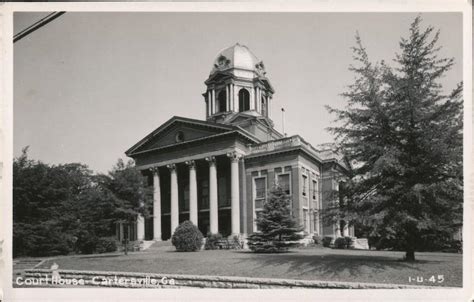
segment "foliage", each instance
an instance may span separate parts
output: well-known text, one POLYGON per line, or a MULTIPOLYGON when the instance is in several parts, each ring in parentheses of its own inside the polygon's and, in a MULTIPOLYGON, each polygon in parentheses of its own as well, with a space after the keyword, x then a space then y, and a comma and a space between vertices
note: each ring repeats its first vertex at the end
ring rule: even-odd
POLYGON ((99 186, 114 200, 114 220, 124 222, 131 223, 135 222, 138 215, 149 216, 148 208, 150 207, 152 200, 152 192, 146 182, 140 171, 134 168, 133 161, 129 161, 125 164, 120 158, 117 163, 107 175, 99 175, 97 179, 99 186))
POLYGON ((172 237, 172 243, 176 248, 177 251, 182 252, 186 252, 197 251, 201 249, 202 242, 203 236, 198 227, 194 225, 191 221, 185 221, 179 225, 176 229, 172 237))
POLYGON ((209 232, 206 237, 205 248, 207 250, 213 250, 218 249, 217 242, 222 239, 222 235, 219 233, 213 234, 209 232))
POLYGON ((353 242, 353 238, 349 236, 345 236, 344 239, 345 239, 346 247, 346 248, 350 248, 353 242))
POLYGON ((337 239, 336 237, 334 244, 334 248, 339 249, 347 249, 347 243, 344 237, 338 237, 337 239))
POLYGON ((28 148, 24 148, 21 156, 14 159, 13 166, 13 253, 14 257, 23 256, 44 256, 66 254, 73 252, 94 253, 101 237, 113 236, 115 222, 122 220, 124 211, 137 215, 137 211, 128 211, 129 207, 134 209, 136 202, 127 203, 123 200, 135 198, 140 201, 148 199, 143 179, 131 163, 125 165, 120 161, 109 175, 95 175, 84 165, 76 163, 57 165, 49 165, 42 162, 29 159, 27 154, 28 148))
POLYGON ((313 238, 312 236, 314 244, 322 244, 322 240, 323 238, 321 236, 317 235, 313 235, 313 238))
POLYGON ((336 135, 340 148, 351 165, 350 179, 345 186, 344 198, 332 206, 334 216, 343 216, 352 223, 359 223, 370 227, 371 236, 381 238, 386 242, 399 244, 406 252, 406 260, 414 260, 414 251, 422 249, 426 239, 435 235, 452 233, 462 222, 463 180, 462 171, 462 83, 450 93, 444 94, 439 80, 453 65, 453 59, 438 57, 440 48, 437 44, 440 31, 434 33, 434 27, 420 28, 421 20, 419 16, 411 24, 409 38, 402 38, 400 42, 400 52, 394 59, 394 66, 389 66, 384 62, 372 64, 358 34, 356 38, 357 45, 353 48, 354 58, 359 65, 349 67, 356 75, 356 80, 343 95, 348 101, 347 107, 341 110, 328 107, 329 111, 335 114, 341 125, 329 129, 336 135))
POLYGON ((117 243, 114 237, 104 237, 103 238, 99 238, 96 245, 96 252, 99 253, 106 253, 113 252, 117 251, 117 243))
POLYGON ((331 241, 332 243, 333 238, 328 236, 324 236, 326 237, 323 237, 322 242, 323 246, 326 247, 330 247, 331 241))
POLYGON ((231 247, 234 248, 240 249, 244 247, 244 238, 240 234, 238 235, 233 235, 232 238, 231 247))
POLYGON ((291 215, 290 201, 288 195, 278 186, 271 190, 263 209, 256 220, 257 227, 261 231, 253 233, 249 236, 248 241, 249 248, 254 252, 273 253, 286 251, 291 247, 297 246, 297 241, 302 238, 302 227, 298 226, 296 219, 291 215))

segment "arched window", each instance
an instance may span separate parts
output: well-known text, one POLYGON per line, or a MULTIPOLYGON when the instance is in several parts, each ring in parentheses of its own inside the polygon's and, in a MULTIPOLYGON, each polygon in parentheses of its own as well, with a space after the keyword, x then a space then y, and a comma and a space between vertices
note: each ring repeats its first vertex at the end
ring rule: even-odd
POLYGON ((267 116, 267 110, 268 112, 267 103, 265 97, 262 96, 261 101, 261 109, 262 107, 261 112, 262 116, 267 116))
POLYGON ((223 91, 220 91, 218 95, 218 112, 226 112, 227 110, 226 106, 227 104, 226 93, 223 89, 223 91))
POLYGON ((250 110, 250 95, 248 91, 244 88, 242 88, 239 92, 239 112, 247 111, 250 110))

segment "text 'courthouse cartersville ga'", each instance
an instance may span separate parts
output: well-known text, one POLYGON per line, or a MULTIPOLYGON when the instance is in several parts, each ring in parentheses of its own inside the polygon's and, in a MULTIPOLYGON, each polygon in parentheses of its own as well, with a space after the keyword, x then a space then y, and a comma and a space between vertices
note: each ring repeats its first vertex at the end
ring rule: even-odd
MULTIPOLYGON (((317 150, 298 135, 286 137, 275 129, 270 116, 272 99, 274 90, 267 77, 263 63, 247 47, 237 43, 219 53, 213 64, 209 77, 205 82, 207 89, 203 94, 206 108, 206 121, 174 116, 128 150, 126 154, 134 159, 138 168, 147 176, 154 187, 153 213, 149 219, 138 218, 136 226, 131 227, 131 240, 168 240, 180 222, 189 220, 198 226, 202 233, 220 233, 226 236, 232 234, 249 234, 256 231, 255 218, 262 209, 270 189, 277 183, 291 197, 293 214, 304 228, 305 234, 309 236, 316 234, 324 236, 354 236, 354 229, 343 222, 327 226, 322 221, 321 210, 328 206, 329 198, 325 193, 338 191, 339 181, 347 172, 347 166, 338 155, 328 150, 317 150)), ((118 226, 117 231, 119 238, 123 239, 123 228, 118 226)))

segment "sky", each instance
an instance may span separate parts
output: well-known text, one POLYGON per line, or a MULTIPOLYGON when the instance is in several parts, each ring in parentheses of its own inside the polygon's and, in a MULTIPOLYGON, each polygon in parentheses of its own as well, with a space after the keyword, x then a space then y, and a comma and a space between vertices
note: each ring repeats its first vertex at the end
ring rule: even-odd
MULTIPOLYGON (((205 119, 205 107, 202 94, 206 89, 204 84, 219 51, 238 42, 247 46, 265 64, 267 75, 275 90, 271 115, 277 130, 282 130, 281 108, 285 107, 285 131, 290 135, 299 134, 313 145, 332 142, 334 137, 325 129, 333 124, 334 116, 328 114, 324 106, 343 108, 347 101, 341 95, 354 80, 354 74, 347 69, 353 62, 351 49, 358 31, 372 61, 384 60, 390 62, 398 50, 400 38, 407 37, 409 25, 418 14, 412 13, 145 13, 95 13, 69 12, 14 44, 14 155, 18 156, 24 146, 29 146, 29 157, 51 164, 81 162, 97 172, 108 172, 119 158, 127 159, 123 152, 173 116, 205 119)), ((462 15, 458 13, 422 13, 423 26, 431 25, 440 30, 441 57, 455 57, 455 65, 442 81, 446 92, 452 91, 462 79, 462 15)), ((49 13, 23 13, 14 14, 14 32, 15 34, 49 13)))

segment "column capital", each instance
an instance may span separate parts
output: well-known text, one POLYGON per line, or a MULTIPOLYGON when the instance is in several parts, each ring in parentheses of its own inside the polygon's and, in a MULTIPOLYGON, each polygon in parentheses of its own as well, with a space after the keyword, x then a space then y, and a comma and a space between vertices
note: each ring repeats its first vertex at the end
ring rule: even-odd
POLYGON ((231 160, 233 162, 237 162, 242 158, 242 154, 239 153, 234 151, 235 152, 231 152, 227 153, 227 155, 231 160))
POLYGON ((214 165, 213 164, 215 165, 216 161, 216 158, 213 156, 209 156, 211 157, 207 157, 204 159, 208 162, 209 162, 210 165, 214 165))
POLYGON ((159 175, 159 171, 158 166, 154 166, 156 167, 152 167, 148 169, 153 175, 159 175))
POLYGON ((168 164, 167 167, 170 171, 176 170, 176 164, 168 164))
POLYGON ((186 161, 185 164, 191 169, 195 169, 195 165, 196 166, 195 160, 188 160, 190 161, 186 161))

